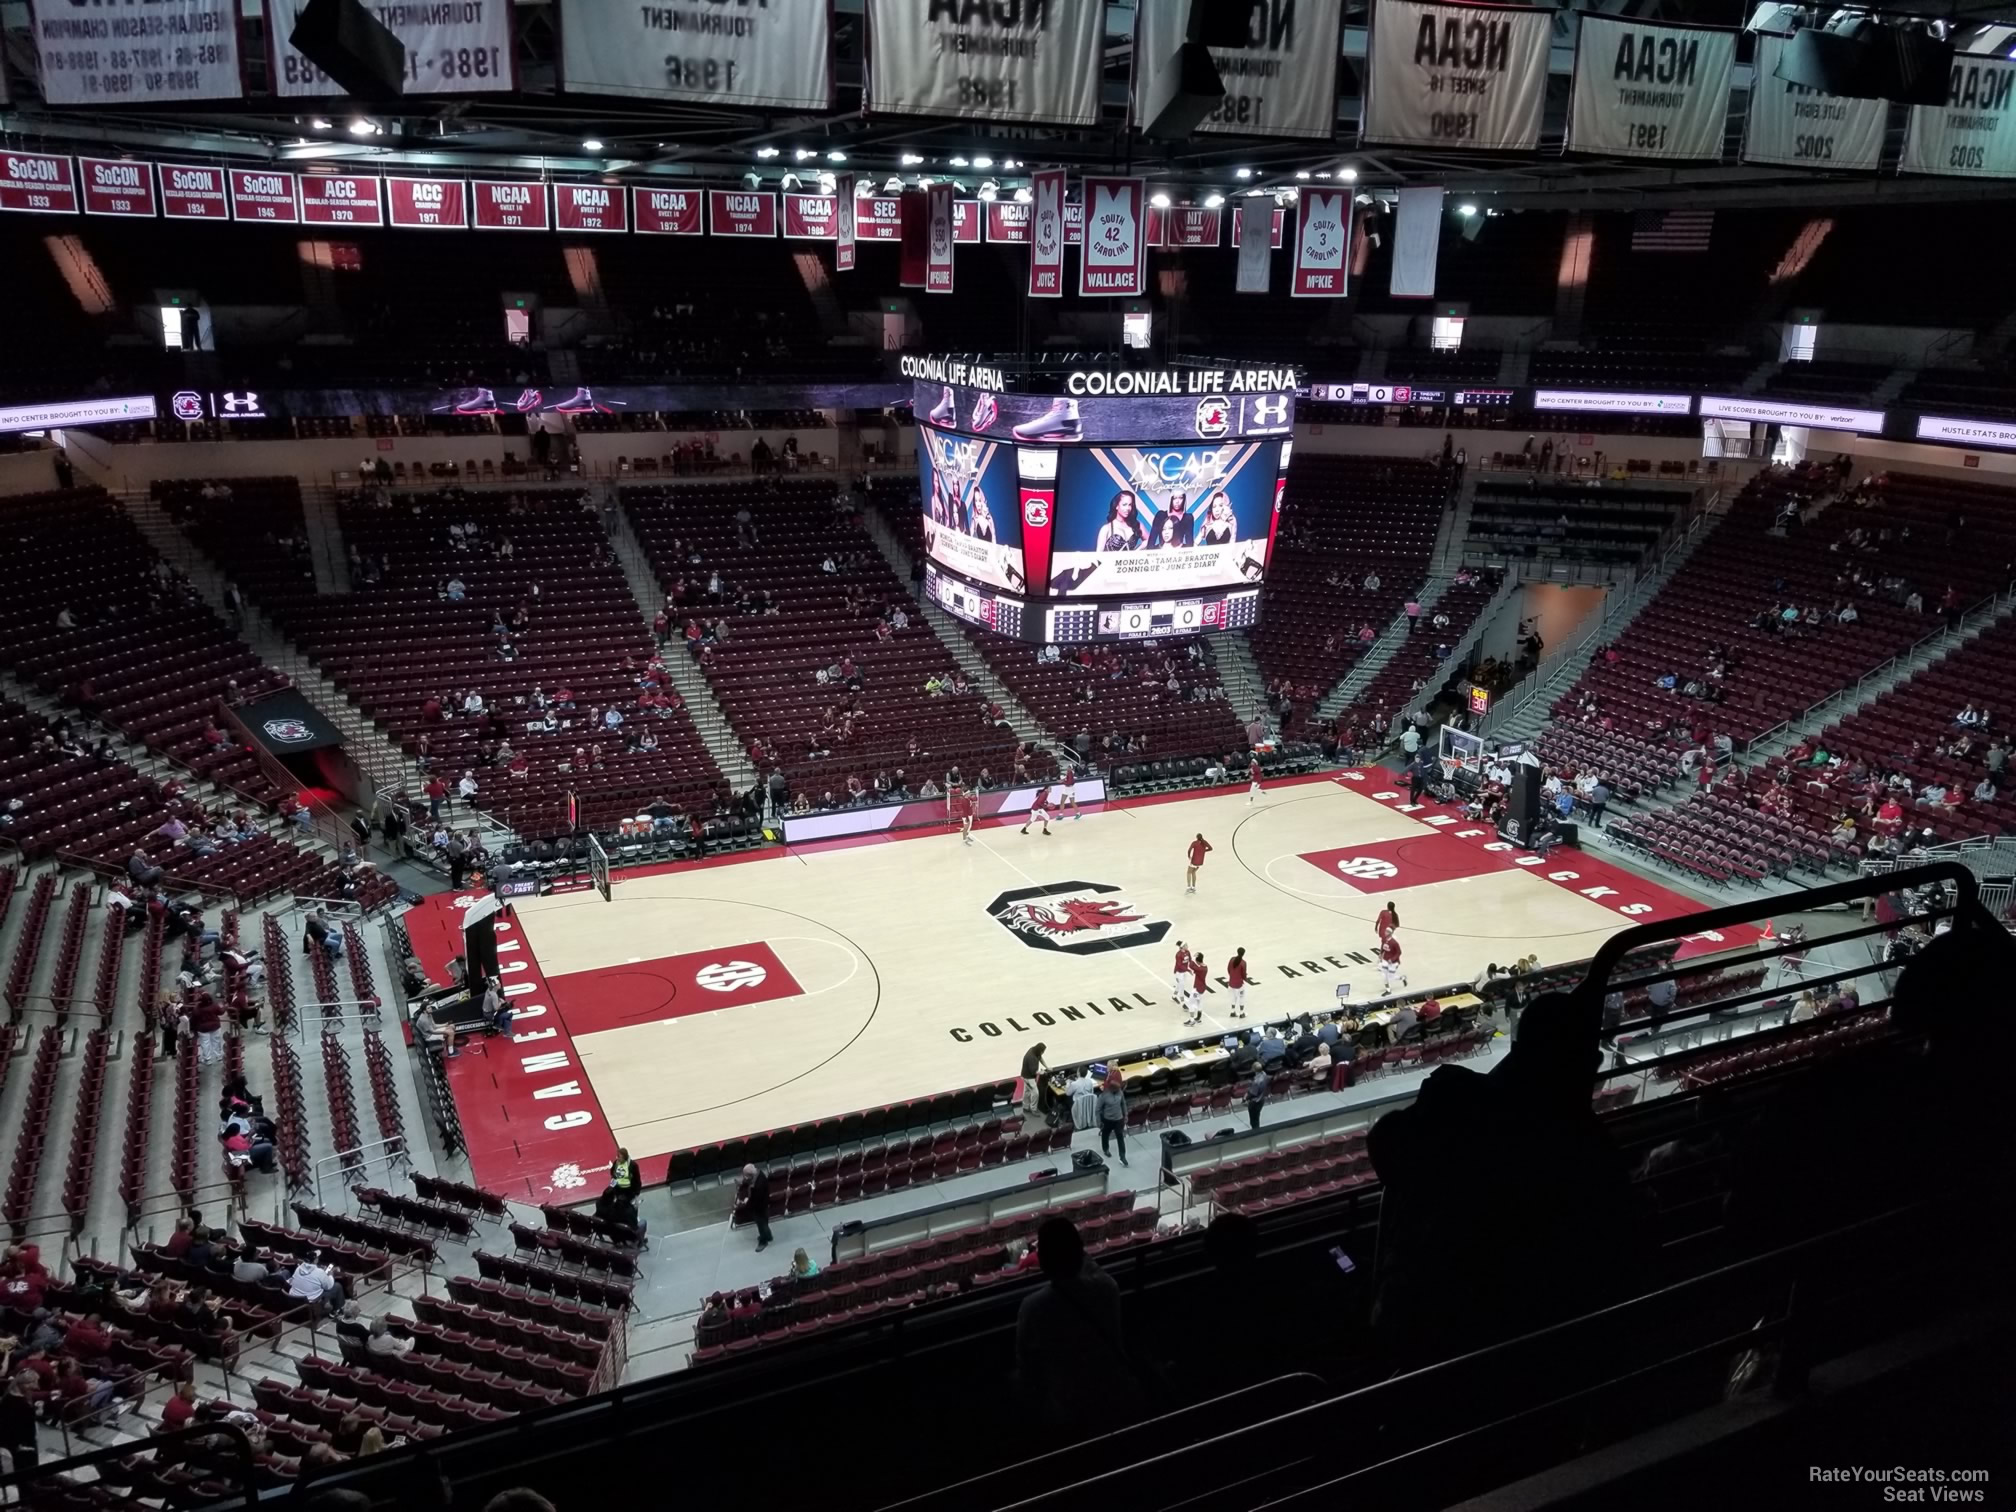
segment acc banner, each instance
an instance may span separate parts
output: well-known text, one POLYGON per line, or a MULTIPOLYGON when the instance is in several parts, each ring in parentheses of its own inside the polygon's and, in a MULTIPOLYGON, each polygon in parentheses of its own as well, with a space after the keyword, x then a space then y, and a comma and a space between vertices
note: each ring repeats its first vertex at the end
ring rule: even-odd
POLYGON ((829 0, 772 0, 724 5, 717 0, 659 0, 641 5, 627 0, 569 0, 561 18, 563 82, 568 91, 679 100, 699 104, 782 109, 824 110, 831 102, 829 0))
POLYGON ((1029 215, 1030 273, 1028 292, 1030 297, 1063 297, 1065 231, 1064 222, 1065 170, 1039 170, 1032 174, 1032 202, 1029 215))
POLYGON ((41 0, 31 7, 31 25, 39 56, 41 89, 46 103, 56 106, 98 106, 242 97, 237 0, 157 0, 139 7, 87 7, 59 0, 41 0))
POLYGON ((924 287, 927 293, 952 293, 954 289, 954 233, 952 187, 949 181, 931 184, 926 191, 926 254, 924 287))
MULTIPOLYGON (((499 92, 516 88, 510 0, 374 0, 366 8, 404 44, 407 64, 401 93, 408 95, 499 92)), ((266 21, 273 55, 272 92, 283 97, 342 96, 346 91, 287 41, 307 0, 268 0, 266 21)))
POLYGON ((856 214, 857 210, 856 177, 853 173, 843 173, 836 176, 835 271, 852 271, 856 265, 856 214))
POLYGON ((1371 26, 1361 134, 1365 141, 1502 150, 1531 150, 1538 144, 1545 101, 1552 9, 1425 3, 1421 0, 1378 0, 1371 26))
POLYGON ((1567 144, 1570 150, 1620 156, 1711 160, 1721 156, 1735 55, 1736 33, 1704 27, 1654 25, 1585 15, 1582 19, 1574 70, 1567 144))
POLYGON ((1304 188, 1298 196, 1297 234, 1290 292, 1293 297, 1341 297, 1347 292, 1346 259, 1354 197, 1350 191, 1329 189, 1314 191, 1304 188))
POLYGON ((1942 107, 1916 106, 1911 109, 1903 151, 1898 166, 1900 171, 1975 177, 2016 177, 2016 70, 2016 63, 1973 57, 1956 57, 1951 68, 1948 101, 1942 107))
POLYGON ((866 110, 871 113, 920 114, 1089 126, 1097 124, 1104 38, 1104 6, 1094 0, 866 0, 868 21, 866 110))
POLYGON ((1776 69, 1789 44, 1784 38, 1760 36, 1754 81, 1749 93, 1742 161, 1753 163, 1864 171, 1877 169, 1887 126, 1888 101, 1831 96, 1776 78, 1776 69))
POLYGON ((302 224, 380 226, 384 224, 384 205, 381 182, 376 176, 308 174, 300 179, 299 193, 302 224))
POLYGON ((466 229, 468 222, 466 185, 460 180, 389 177, 384 180, 389 222, 393 227, 427 229, 466 229))
POLYGON ((1081 179, 1085 232, 1080 257, 1079 296, 1103 295, 1137 297, 1143 293, 1146 247, 1146 191, 1144 178, 1087 176, 1081 179))
MULTIPOLYGON (((1333 0, 1260 0, 1248 7, 1248 43, 1238 50, 1210 49, 1226 92, 1217 107, 1197 127, 1198 132, 1326 139, 1334 135, 1336 76, 1343 5, 1333 0)), ((1189 6, 1169 0, 1142 0, 1137 8, 1135 116, 1137 123, 1148 121, 1174 95, 1189 6)))

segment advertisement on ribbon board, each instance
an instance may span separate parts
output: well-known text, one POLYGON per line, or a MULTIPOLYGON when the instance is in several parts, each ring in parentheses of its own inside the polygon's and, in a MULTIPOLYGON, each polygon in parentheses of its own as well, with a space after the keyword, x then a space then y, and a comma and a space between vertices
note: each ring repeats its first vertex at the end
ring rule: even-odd
POLYGON ((1009 4, 956 0, 865 0, 867 19, 865 110, 870 114, 923 114, 975 120, 1028 121, 1090 127, 1097 124, 1103 61, 1105 7, 1101 4, 1027 0, 1009 4))
POLYGON ((954 237, 952 185, 942 182, 930 185, 926 191, 926 239, 924 288, 927 293, 948 294, 954 291, 954 237))
POLYGON ((1030 297, 1062 297, 1064 292, 1064 206, 1066 174, 1064 170, 1039 170, 1032 174, 1032 202, 1030 206, 1030 268, 1028 293, 1030 297))
POLYGON ((696 104, 765 109, 826 110, 831 103, 829 0, 772 0, 724 5, 711 0, 666 0, 642 5, 625 0, 568 0, 560 19, 563 87, 567 92, 621 95, 696 104))
POLYGON ((703 190, 662 189, 639 186, 633 190, 633 221, 636 232, 645 234, 698 236, 704 234, 703 215, 703 190))
MULTIPOLYGON (((1280 250, 1285 244, 1286 215, 1284 210, 1278 207, 1270 207, 1268 240, 1270 250, 1280 250)), ((1232 240, 1235 245, 1239 244, 1244 213, 1243 206, 1234 206, 1232 214, 1232 240)))
MULTIPOLYGON (((1336 84, 1343 6, 1331 0, 1277 0, 1248 6, 1248 39, 1245 47, 1208 49, 1226 90, 1224 96, 1195 129, 1200 133, 1327 139, 1335 134, 1336 84)), ((1135 121, 1148 122, 1173 95, 1189 7, 1170 0, 1143 0, 1137 7, 1135 121)))
POLYGON ((234 218, 240 221, 259 221, 277 224, 292 224, 300 221, 300 207, 296 175, 265 170, 230 169, 227 174, 234 218))
POLYGON ((152 0, 140 7, 88 7, 60 0, 34 0, 29 10, 43 98, 48 105, 91 107, 242 98, 237 0, 152 0))
POLYGON ((81 181, 83 210, 86 214, 122 217, 152 217, 155 212, 153 164, 143 162, 81 157, 77 160, 81 181))
POLYGON ((1538 389, 1533 393, 1534 410, 1568 413, 1616 413, 1683 416, 1691 414, 1693 401, 1691 395, 1675 394, 1538 389))
POLYGON ((1736 50, 1736 32, 1705 27, 1661 25, 1583 15, 1575 60, 1567 144, 1568 149, 1617 156, 1669 159, 1716 159, 1722 153, 1736 50))
POLYGON ((382 226, 385 219, 383 198, 379 179, 375 176, 309 174, 302 177, 300 183, 301 223, 314 225, 382 226))
POLYGON ((96 398, 65 402, 47 402, 29 405, 0 407, 0 434, 155 419, 158 413, 157 401, 151 394, 116 398, 96 398))
POLYGON ((1349 247, 1353 197, 1351 191, 1335 189, 1311 190, 1304 188, 1298 198, 1296 242, 1290 289, 1292 297, 1343 297, 1347 291, 1346 255, 1349 247))
POLYGON ((778 230, 776 194, 770 191, 715 191, 708 192, 709 232, 716 236, 753 237, 776 237, 778 230))
POLYGON ((183 219, 229 220, 229 199, 225 173, 221 167, 163 164, 158 165, 162 212, 166 218, 183 219))
POLYGON ((1854 99, 1829 95, 1777 78, 1776 68, 1790 46, 1789 39, 1759 35, 1757 61, 1746 110, 1746 133, 1741 155, 1744 162, 1828 169, 1869 171, 1877 169, 1887 127, 1889 102, 1879 99, 1854 99))
POLYGON ((456 179, 421 179, 390 177, 385 179, 388 220, 393 227, 421 229, 465 229, 468 224, 468 198, 464 182, 456 179))
MULTIPOLYGON (((367 0, 365 8, 403 43, 407 63, 400 93, 411 96, 501 92, 517 88, 509 0, 432 0, 418 4, 402 0, 367 0)), ((273 94, 291 98, 340 97, 349 92, 289 43, 296 19, 308 0, 268 0, 267 28, 272 55, 271 84, 273 94)))
POLYGON ((601 232, 621 233, 627 230, 627 197, 621 186, 598 184, 562 184, 553 185, 555 228, 560 231, 601 232))
POLYGON ((1705 419, 1719 419, 1799 426, 1871 434, 1880 433, 1885 423, 1885 412, 1824 405, 1777 401, 1737 396, 1705 396, 1700 398, 1698 414, 1705 419))
POLYGON ((544 231, 549 228, 549 202, 547 185, 538 181, 502 181, 476 180, 470 184, 474 226, 478 229, 544 231))
POLYGON ((856 265, 856 222, 858 209, 855 174, 844 173, 836 176, 836 193, 835 266, 836 272, 852 271, 856 265))
POLYGON ((1079 296, 1104 295, 1138 297, 1143 293, 1146 252, 1146 180, 1139 177, 1085 176, 1081 181, 1085 221, 1085 238, 1080 257, 1079 296))
POLYGON ((837 235, 837 196, 812 193, 783 193, 782 198, 782 235, 789 239, 835 240, 837 235))
POLYGON ((1930 416, 1921 416, 1917 419, 1915 434, 1917 440, 1938 443, 2006 449, 2016 449, 2016 425, 1989 421, 1930 416))
POLYGON ((2016 62, 1956 56, 1951 67, 1948 100, 1944 106, 1913 106, 1911 110, 1898 171, 1951 176, 2016 178, 2016 62))
POLYGON ((0 211, 23 213, 75 214, 80 206, 73 161, 69 156, 6 152, 0 159, 0 211))
POLYGON ((1433 3, 1429 0, 1378 0, 1371 20, 1361 133, 1363 141, 1494 150, 1531 150, 1538 145, 1545 103, 1553 9, 1433 3))

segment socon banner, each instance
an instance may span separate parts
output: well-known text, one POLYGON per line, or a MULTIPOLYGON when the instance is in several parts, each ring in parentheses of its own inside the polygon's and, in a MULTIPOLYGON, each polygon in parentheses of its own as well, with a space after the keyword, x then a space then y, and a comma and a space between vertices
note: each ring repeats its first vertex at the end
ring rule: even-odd
POLYGON ((34 0, 29 13, 43 97, 48 105, 89 107, 242 98, 237 0, 153 0, 141 6, 80 5, 67 0, 34 0))

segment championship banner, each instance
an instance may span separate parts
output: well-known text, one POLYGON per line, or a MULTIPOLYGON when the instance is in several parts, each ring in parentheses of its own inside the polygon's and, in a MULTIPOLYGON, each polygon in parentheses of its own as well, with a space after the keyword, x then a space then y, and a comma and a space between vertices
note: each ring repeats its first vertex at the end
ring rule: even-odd
POLYGON ((179 165, 163 163, 157 166, 160 184, 162 214, 168 219, 229 220, 229 201, 224 169, 217 167, 179 165))
POLYGON ((924 287, 927 293, 950 294, 954 289, 954 241, 952 184, 939 181, 929 186, 925 194, 926 246, 924 287))
POLYGON ((857 201, 855 215, 855 233, 857 241, 901 242, 901 202, 897 195, 874 195, 857 201))
POLYGON ((1017 244, 1028 244, 1031 239, 1032 203, 998 200, 985 204, 985 240, 990 243, 1017 244))
POLYGON ((1233 218, 1233 236, 1237 251, 1235 292, 1264 294, 1269 291, 1271 276, 1271 254, 1273 246, 1279 245, 1270 235, 1271 223, 1256 215, 1243 217, 1236 208, 1233 218))
POLYGON ((24 213, 74 214, 79 210, 79 197, 73 162, 68 156, 8 152, 0 157, 0 211, 24 213))
POLYGON ((1103 295, 1137 297, 1144 293, 1147 194, 1145 178, 1086 176, 1080 179, 1086 236, 1080 255, 1079 297, 1103 295))
POLYGON ((500 181, 478 180, 469 185, 476 229, 500 230, 546 231, 549 227, 549 201, 547 184, 537 181, 500 181))
POLYGON ((928 207, 926 191, 921 188, 905 188, 899 196, 901 238, 899 256, 899 287, 923 288, 926 282, 928 255, 928 207))
POLYGON ((1434 298, 1445 190, 1440 187, 1406 187, 1399 191, 1393 236, 1393 251, 1389 289, 1391 298, 1434 298))
POLYGON ((89 215, 153 218, 155 212, 154 171, 152 163, 80 157, 77 161, 81 180, 83 212, 89 215))
POLYGON ((1029 297, 1063 297, 1065 231, 1064 222, 1065 170, 1039 170, 1032 174, 1032 202, 1029 208, 1030 271, 1028 293, 1029 297))
POLYGON ((621 95, 705 105, 790 110, 825 110, 831 105, 829 0, 776 0, 728 5, 681 0, 639 5, 625 0, 568 0, 562 18, 562 85, 567 92, 621 95))
POLYGON ((142 7, 86 7, 67 0, 34 0, 30 7, 30 28, 36 42, 42 98, 51 106, 95 107, 243 98, 237 0, 152 0, 142 7))
POLYGON ((385 218, 383 197, 379 178, 372 176, 310 174, 300 180, 301 220, 303 224, 325 225, 383 226, 385 218))
POLYGON ((1342 297, 1347 293, 1348 278, 1346 262, 1354 197, 1350 190, 1328 189, 1313 191, 1303 188, 1298 198, 1296 245, 1290 288, 1291 297, 1342 297))
POLYGON ((1759 36, 1756 69, 1748 98, 1745 137, 1740 159, 1748 163, 1865 171, 1877 169, 1887 128, 1889 102, 1878 99, 1857 99, 1827 95, 1776 77, 1776 68, 1790 45, 1786 38, 1759 36))
POLYGON ((1362 141, 1493 150, 1531 150, 1538 145, 1546 94, 1550 34, 1555 11, 1520 7, 1433 3, 1429 0, 1377 0, 1370 27, 1361 134, 1362 141))
POLYGON ((1064 239, 1066 246, 1079 246, 1083 245, 1084 215, 1083 203, 1067 202, 1063 209, 1064 239))
POLYGON ((1735 58, 1736 32, 1704 27, 1655 25, 1584 14, 1575 58, 1567 142, 1569 150, 1616 156, 1671 159, 1719 159, 1722 153, 1735 58))
POLYGON ((1104 42, 1104 5, 1029 0, 1007 5, 976 0, 866 0, 867 23, 865 108, 868 114, 923 114, 976 120, 1035 121, 1085 127, 1097 125, 1104 42))
MULTIPOLYGON (((1274 206, 1269 213, 1269 245, 1271 250, 1280 250, 1285 244, 1285 210, 1274 206)), ((1232 215, 1232 241, 1235 246, 1239 244, 1243 222, 1243 207, 1235 204, 1232 215)))
POLYGON ((709 231, 714 236, 775 238, 778 230, 776 194, 770 191, 715 191, 708 191, 709 231))
POLYGON ((782 197, 782 235, 788 239, 836 240, 837 234, 838 196, 812 193, 784 193, 782 197))
POLYGON ((638 234, 698 236, 703 234, 703 191, 649 188, 640 186, 633 190, 633 227, 638 234))
POLYGON ((979 244, 982 240, 981 210, 986 202, 974 200, 955 200, 953 206, 953 239, 955 244, 979 244))
POLYGON ((843 173, 836 176, 835 271, 840 272, 852 271, 856 265, 856 227, 857 213, 856 176, 852 173, 843 173))
POLYGON ((389 224, 394 227, 420 229, 466 229, 468 224, 468 198, 464 182, 456 179, 421 179, 389 177, 384 180, 389 224))
POLYGON ((1955 176, 2005 178, 2016 175, 2016 63, 1956 55, 1951 71, 1948 101, 1944 106, 1912 106, 1898 171, 1955 176))
MULTIPOLYGON (((1239 49, 1211 48, 1210 55, 1226 88, 1222 100, 1194 129, 1200 133, 1328 139, 1335 134, 1336 84, 1343 6, 1335 0, 1279 3, 1248 6, 1248 41, 1239 49)), ((1179 52, 1185 41, 1189 6, 1170 0, 1142 0, 1137 6, 1135 124, 1150 122, 1173 97, 1180 77, 1179 52)))
MULTIPOLYGON (((365 7, 403 43, 407 60, 401 93, 410 96, 502 92, 517 88, 510 0, 427 0, 427 4, 398 0, 370 0, 365 7)), ((341 97, 348 92, 287 41, 307 0, 268 0, 266 22, 272 56, 271 87, 275 95, 294 98, 341 97)))
POLYGON ((561 184, 553 185, 555 230, 562 232, 623 232, 627 230, 627 197, 620 186, 597 184, 561 184))
POLYGON ((1221 209, 1182 205, 1173 207, 1163 213, 1164 245, 1173 248, 1218 248, 1223 240, 1221 209))
POLYGON ((261 221, 277 224, 294 224, 300 221, 300 207, 296 175, 265 170, 230 169, 227 174, 233 215, 238 221, 261 221))

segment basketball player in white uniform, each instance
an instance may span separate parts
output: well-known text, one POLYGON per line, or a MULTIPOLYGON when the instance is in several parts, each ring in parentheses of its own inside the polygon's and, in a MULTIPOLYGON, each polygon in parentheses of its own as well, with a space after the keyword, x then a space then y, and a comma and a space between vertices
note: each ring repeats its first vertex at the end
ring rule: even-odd
POLYGON ((1075 768, 1067 767, 1060 774, 1060 780, 1055 789, 1056 806, 1060 819, 1068 811, 1074 820, 1082 818, 1075 791, 1077 773, 1075 768))
POLYGON ((1179 1007, 1187 1007, 1192 957, 1186 943, 1180 939, 1176 944, 1176 952, 1172 978, 1172 992, 1179 1007))

